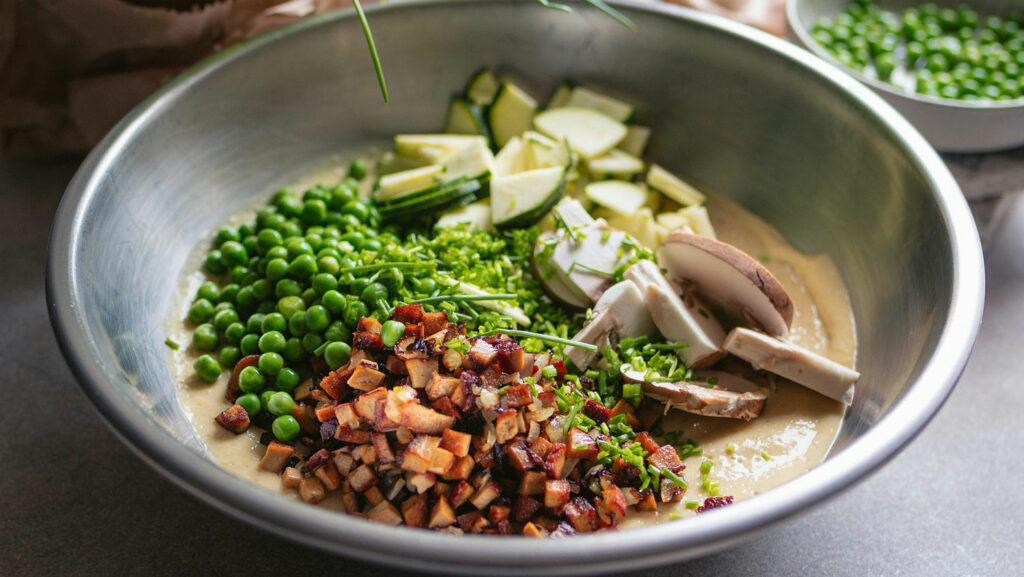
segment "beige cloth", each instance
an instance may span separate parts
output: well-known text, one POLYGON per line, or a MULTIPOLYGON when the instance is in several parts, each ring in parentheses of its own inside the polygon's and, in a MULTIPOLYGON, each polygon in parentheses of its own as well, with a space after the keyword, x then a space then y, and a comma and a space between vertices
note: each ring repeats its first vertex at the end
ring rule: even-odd
MULTIPOLYGON (((131 108, 188 65, 225 46, 302 17, 350 5, 349 0, 191 0, 0 0, 0 146, 4 155, 15 157, 49 157, 87 152, 131 108)), ((678 3, 727 15, 781 35, 782 0, 671 0, 678 3)))

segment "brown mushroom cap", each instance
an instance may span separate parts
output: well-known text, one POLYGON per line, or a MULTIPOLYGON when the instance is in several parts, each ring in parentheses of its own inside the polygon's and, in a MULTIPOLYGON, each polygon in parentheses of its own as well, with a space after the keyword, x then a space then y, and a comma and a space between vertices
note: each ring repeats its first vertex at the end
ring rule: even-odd
POLYGON ((767 332, 775 336, 784 336, 788 334, 793 315, 793 304, 787 292, 771 272, 754 258, 732 245, 707 237, 678 230, 671 233, 662 244, 658 252, 659 264, 665 268, 673 279, 694 282, 697 291, 705 298, 723 305, 729 315, 737 319, 751 319, 767 332))

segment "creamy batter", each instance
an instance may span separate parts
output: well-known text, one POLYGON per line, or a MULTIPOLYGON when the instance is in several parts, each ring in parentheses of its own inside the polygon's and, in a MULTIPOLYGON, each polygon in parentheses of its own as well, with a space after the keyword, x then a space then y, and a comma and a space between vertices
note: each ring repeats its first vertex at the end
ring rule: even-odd
MULTIPOLYGON (((663 424, 666 431, 682 430, 685 436, 699 441, 704 455, 686 459, 684 477, 689 486, 682 503, 660 504, 658 513, 631 513, 619 526, 626 528, 667 521, 695 513, 683 505, 685 501, 702 501, 708 495, 701 490, 700 463, 707 458, 714 462, 710 478, 721 483, 721 493, 741 499, 763 492, 801 474, 823 462, 836 436, 844 411, 843 404, 779 378, 760 417, 750 422, 699 416, 672 410, 663 424)), ((762 261, 787 290, 795 306, 790 341, 852 368, 856 351, 854 322, 846 289, 834 264, 827 256, 807 256, 797 251, 771 226, 734 203, 719 197, 709 197, 707 207, 718 237, 762 261)), ((238 436, 215 424, 214 417, 226 408, 224 393, 229 372, 225 372, 217 383, 210 385, 196 377, 191 367, 198 354, 186 345, 192 341, 184 320, 193 295, 205 278, 200 266, 207 247, 199 247, 184 269, 190 272, 182 281, 167 329, 171 338, 183 345, 180 351, 169 351, 172 370, 181 384, 180 401, 213 458, 233 474, 272 491, 284 492, 279 476, 256 467, 263 450, 255 427, 238 436)), ((313 177, 310 182, 338 179, 334 170, 313 177)), ((329 496, 322 505, 338 507, 329 496)), ((240 216, 227 225, 240 225, 240 216)))

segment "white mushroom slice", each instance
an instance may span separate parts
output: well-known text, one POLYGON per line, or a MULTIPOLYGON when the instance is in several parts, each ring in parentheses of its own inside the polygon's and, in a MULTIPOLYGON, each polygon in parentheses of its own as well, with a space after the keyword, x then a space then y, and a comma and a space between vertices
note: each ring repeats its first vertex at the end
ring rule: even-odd
POLYGON ((637 285, 644 297, 645 302, 655 324, 664 337, 671 342, 686 343, 689 347, 675 351, 689 366, 696 368, 711 365, 725 354, 719 347, 725 336, 724 330, 710 314, 703 314, 695 301, 686 302, 678 296, 679 291, 661 272, 658 266, 651 261, 641 260, 626 270, 623 276, 637 285))
POLYGON ((613 282, 612 272, 617 268, 622 257, 621 252, 622 244, 627 236, 622 232, 608 228, 599 221, 590 225, 574 230, 572 236, 566 232, 559 232, 562 237, 552 253, 549 264, 565 284, 570 289, 578 296, 587 298, 593 304, 613 282))
POLYGON ((687 412, 705 416, 740 419, 749 421, 759 416, 763 410, 767 396, 766 391, 750 392, 739 392, 710 387, 700 383, 678 382, 674 383, 644 383, 643 391, 652 398, 664 402, 669 406, 687 412))
MULTIPOLYGON (((621 338, 629 338, 652 334, 655 329, 638 288, 632 282, 623 281, 606 290, 594 307, 594 316, 589 323, 574 336, 573 340, 595 345, 600 348, 606 345, 610 336, 613 332, 621 338)), ((579 368, 587 368, 599 353, 568 345, 565 350, 566 356, 579 368)))
POLYGON ((746 328, 738 327, 730 332, 723 344, 723 348, 730 353, 747 361, 756 369, 763 369, 786 378, 831 398, 848 404, 852 401, 855 385, 859 378, 859 373, 813 352, 798 346, 746 328))
POLYGON ((565 226, 572 227, 585 227, 595 223, 595 220, 582 205, 578 200, 569 197, 565 197, 555 206, 554 211, 565 226))
POLYGON ((649 285, 644 295, 644 299, 652 319, 663 336, 670 342, 688 344, 686 348, 675 350, 679 357, 691 368, 700 368, 710 366, 727 354, 720 347, 722 332, 720 327, 717 332, 709 334, 697 319, 702 317, 693 314, 680 297, 657 285, 649 285))
POLYGON ((771 335, 783 337, 788 334, 793 315, 793 304, 787 292, 773 275, 758 261, 737 248, 711 238, 676 230, 667 237, 658 251, 659 264, 668 270, 669 277, 677 281, 690 281, 696 284, 696 292, 722 305, 730 316, 736 319, 749 319, 771 335))
POLYGON ((573 309, 582 310, 587 308, 590 304, 589 299, 580 296, 568 286, 562 278, 555 274, 548 263, 540 263, 538 257, 548 244, 557 242, 558 238, 553 231, 546 231, 539 235, 535 244, 532 262, 534 274, 547 294, 556 302, 573 309))

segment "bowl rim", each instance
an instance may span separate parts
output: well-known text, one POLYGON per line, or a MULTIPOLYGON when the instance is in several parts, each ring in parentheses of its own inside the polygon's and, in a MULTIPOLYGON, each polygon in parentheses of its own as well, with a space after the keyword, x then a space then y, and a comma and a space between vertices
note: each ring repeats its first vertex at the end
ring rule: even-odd
POLYGON ((814 39, 798 15, 798 5, 809 0, 787 0, 785 9, 788 28, 797 38, 802 45, 819 57, 868 86, 892 96, 924 104, 950 109, 958 109, 968 111, 1011 110, 1024 109, 1024 96, 1012 100, 1000 101, 971 101, 940 98, 900 90, 893 85, 867 76, 847 66, 835 58, 814 39))
MULTIPOLYGON (((289 496, 274 494, 235 476, 155 426, 138 405, 116 391, 112 378, 99 362, 79 305, 80 290, 76 278, 78 248, 91 201, 98 194, 101 177, 146 122, 207 76, 260 49, 307 30, 357 18, 352 8, 297 21, 236 45, 188 69, 132 110, 88 155, 67 188, 52 224, 46 280, 48 310, 59 347, 83 390, 112 431, 144 461, 180 487, 219 510, 268 531, 308 545, 372 562, 417 569, 467 572, 484 567, 497 574, 606 572, 630 570, 687 559, 727 547, 796 515, 853 485, 888 461, 922 430, 946 400, 965 366, 980 323, 984 292, 984 274, 980 241, 971 212, 949 170, 926 140, 884 100, 850 77, 806 51, 783 40, 727 19, 681 7, 638 0, 611 0, 617 9, 683 21, 756 45, 816 75, 873 118, 928 181, 950 237, 953 278, 949 315, 930 357, 900 400, 859 438, 823 464, 761 496, 683 523, 672 523, 615 533, 588 534, 561 540, 535 540, 466 535, 458 538, 405 527, 387 527, 306 505, 289 496)), ((495 0, 397 0, 365 8, 367 13, 468 4, 495 4, 495 0)), ((505 4, 522 4, 516 0, 500 0, 505 4)))

